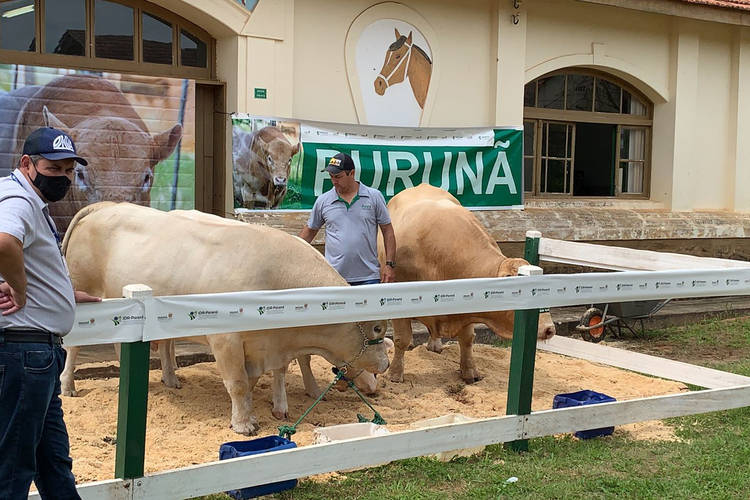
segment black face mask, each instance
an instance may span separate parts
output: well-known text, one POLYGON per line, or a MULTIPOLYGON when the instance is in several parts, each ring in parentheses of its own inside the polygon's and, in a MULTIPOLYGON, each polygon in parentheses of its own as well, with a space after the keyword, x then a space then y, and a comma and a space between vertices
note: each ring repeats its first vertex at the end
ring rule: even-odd
POLYGON ((55 202, 60 200, 65 197, 71 185, 71 181, 66 175, 58 176, 47 176, 39 172, 39 171, 33 163, 36 172, 36 176, 32 181, 33 185, 38 188, 46 200, 50 202, 55 202))

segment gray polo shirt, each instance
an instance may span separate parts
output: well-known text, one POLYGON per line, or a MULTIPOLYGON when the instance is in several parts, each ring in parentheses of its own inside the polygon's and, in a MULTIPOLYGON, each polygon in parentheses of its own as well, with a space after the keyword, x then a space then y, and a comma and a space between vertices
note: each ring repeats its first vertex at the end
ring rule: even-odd
POLYGON ((74 323, 75 305, 73 289, 67 268, 56 239, 56 228, 49 214, 47 204, 38 196, 20 171, 16 169, 11 176, 0 178, 0 232, 10 234, 22 242, 25 269, 27 280, 27 301, 25 307, 15 313, 5 316, 0 316, 0 328, 21 328, 45 330, 62 336, 70 331, 74 323))
POLYGON ((360 183, 357 194, 350 204, 341 199, 333 188, 316 199, 307 224, 309 228, 317 230, 325 224, 325 259, 349 282, 363 281, 380 278, 379 266, 377 258, 377 226, 391 223, 383 195, 377 190, 360 183))

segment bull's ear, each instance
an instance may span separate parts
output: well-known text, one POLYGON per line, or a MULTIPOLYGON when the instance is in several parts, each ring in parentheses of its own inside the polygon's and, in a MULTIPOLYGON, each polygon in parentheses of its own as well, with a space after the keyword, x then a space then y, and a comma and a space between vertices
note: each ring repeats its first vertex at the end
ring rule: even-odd
POLYGON ((151 164, 152 167, 168 157, 169 157, 182 137, 183 127, 179 124, 177 124, 170 129, 160 134, 154 135, 154 149, 152 153, 151 164))
POLYGON ((70 134, 70 132, 67 125, 60 120, 50 111, 46 105, 44 105, 42 110, 43 120, 46 127, 52 127, 63 131, 70 134))
POLYGON ((292 156, 293 156, 299 152, 300 148, 300 143, 296 143, 293 148, 292 151, 292 156))
POLYGON ((412 38, 412 33, 411 30, 407 38, 406 43, 408 44, 412 44, 413 36, 412 38))
POLYGON ((518 268, 524 265, 530 264, 525 260, 521 258, 507 258, 500 266, 499 277, 518 276, 518 268))
POLYGON ((394 27, 395 35, 397 40, 402 36, 396 27, 395 29, 394 27))

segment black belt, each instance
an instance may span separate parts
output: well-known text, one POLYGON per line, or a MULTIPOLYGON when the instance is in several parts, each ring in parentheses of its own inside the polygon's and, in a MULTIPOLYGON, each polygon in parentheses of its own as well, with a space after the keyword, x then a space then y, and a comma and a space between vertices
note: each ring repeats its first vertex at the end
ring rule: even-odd
POLYGON ((9 343, 48 343, 54 345, 62 345, 62 337, 51 333, 35 330, 0 330, 0 344, 4 342, 9 343))

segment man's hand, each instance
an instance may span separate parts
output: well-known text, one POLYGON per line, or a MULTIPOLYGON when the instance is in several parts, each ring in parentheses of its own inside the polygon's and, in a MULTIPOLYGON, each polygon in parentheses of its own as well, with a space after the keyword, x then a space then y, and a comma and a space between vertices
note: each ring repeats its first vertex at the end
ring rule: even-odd
POLYGON ((0 282, 0 309, 2 312, 2 316, 6 316, 16 312, 25 306, 26 302, 26 298, 25 293, 23 294, 18 293, 5 282, 0 282))
POLYGON ((92 296, 86 292, 75 290, 74 293, 76 303, 97 302, 101 302, 101 297, 92 296))
POLYGON ((388 265, 384 265, 382 271, 381 283, 391 283, 395 282, 395 272, 394 268, 393 268, 388 265))

